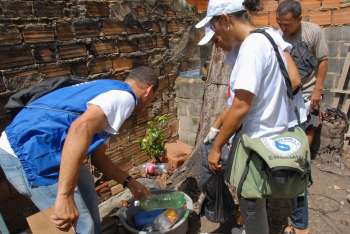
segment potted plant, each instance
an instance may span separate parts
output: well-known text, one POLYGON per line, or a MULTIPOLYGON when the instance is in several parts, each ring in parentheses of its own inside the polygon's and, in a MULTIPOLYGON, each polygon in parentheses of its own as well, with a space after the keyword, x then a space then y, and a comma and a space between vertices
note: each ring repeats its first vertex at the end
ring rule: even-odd
POLYGON ((151 157, 152 161, 157 162, 161 162, 161 157, 165 155, 165 146, 166 138, 165 134, 164 129, 168 121, 168 116, 166 115, 160 115, 162 116, 157 116, 155 117, 147 123, 147 127, 148 127, 145 135, 139 142, 141 151, 144 152, 151 157))

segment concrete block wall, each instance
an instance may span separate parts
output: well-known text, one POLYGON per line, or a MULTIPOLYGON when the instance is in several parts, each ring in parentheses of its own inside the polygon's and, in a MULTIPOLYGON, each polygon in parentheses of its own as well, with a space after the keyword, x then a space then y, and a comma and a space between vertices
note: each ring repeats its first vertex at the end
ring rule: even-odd
POLYGON ((177 112, 179 123, 179 128, 178 132, 179 136, 179 140, 190 145, 194 146, 196 138, 199 125, 200 118, 201 108, 203 102, 204 88, 204 83, 201 79, 185 78, 178 77, 175 82, 176 98, 177 112))

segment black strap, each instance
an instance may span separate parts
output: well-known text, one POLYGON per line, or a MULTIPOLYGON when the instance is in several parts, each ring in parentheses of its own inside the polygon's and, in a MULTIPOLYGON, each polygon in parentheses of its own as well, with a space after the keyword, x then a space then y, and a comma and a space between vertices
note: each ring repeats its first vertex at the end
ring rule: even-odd
POLYGON ((251 32, 252 33, 260 33, 264 35, 270 42, 274 50, 277 57, 277 60, 279 64, 280 69, 284 78, 286 86, 287 86, 287 94, 290 101, 294 106, 294 111, 296 115, 299 127, 301 125, 300 116, 298 108, 295 105, 293 99, 293 91, 291 83, 288 72, 285 65, 280 53, 277 45, 271 36, 263 29, 258 29, 251 32))
POLYGON ((241 178, 238 185, 237 190, 238 199, 239 198, 243 197, 241 195, 241 194, 243 186, 244 183, 248 174, 249 170, 249 164, 250 164, 253 152, 250 152, 247 159, 245 164, 245 168, 241 178))

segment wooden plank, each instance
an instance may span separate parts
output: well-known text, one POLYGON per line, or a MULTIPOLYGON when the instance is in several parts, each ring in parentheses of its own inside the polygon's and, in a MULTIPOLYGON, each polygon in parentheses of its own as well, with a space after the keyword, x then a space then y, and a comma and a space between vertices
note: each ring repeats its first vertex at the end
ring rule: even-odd
MULTIPOLYGON (((343 89, 347 87, 344 87, 348 72, 349 72, 350 64, 350 52, 348 52, 343 66, 341 75, 339 80, 337 89, 341 90, 345 90, 343 89)), ((333 100, 332 108, 337 108, 339 104, 341 97, 340 95, 336 95, 333 100)))
POLYGON ((329 90, 331 93, 342 94, 350 94, 350 90, 346 90, 336 89, 331 89, 329 90))

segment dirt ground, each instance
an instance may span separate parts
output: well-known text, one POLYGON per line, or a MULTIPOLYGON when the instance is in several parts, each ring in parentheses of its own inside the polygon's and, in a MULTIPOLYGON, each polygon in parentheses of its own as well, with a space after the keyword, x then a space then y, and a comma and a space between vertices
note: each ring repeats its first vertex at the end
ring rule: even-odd
MULTIPOLYGON (((332 169, 328 169, 324 170, 315 160, 313 163, 313 175, 314 183, 309 192, 309 202, 310 224, 311 234, 341 234, 350 233, 350 201, 347 201, 347 197, 350 193, 350 171, 345 169, 341 171, 344 175, 338 175, 336 170, 332 169), (328 170, 334 173, 327 172, 328 170)), ((200 228, 197 229, 197 233, 219 233, 230 234, 230 224, 221 225, 212 223, 203 218, 201 218, 200 228)), ((196 231, 192 229, 192 233, 196 233, 196 231)))

